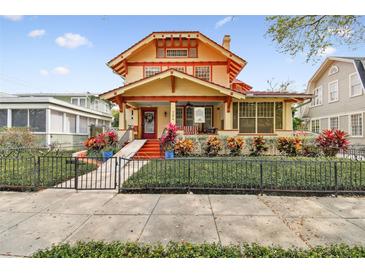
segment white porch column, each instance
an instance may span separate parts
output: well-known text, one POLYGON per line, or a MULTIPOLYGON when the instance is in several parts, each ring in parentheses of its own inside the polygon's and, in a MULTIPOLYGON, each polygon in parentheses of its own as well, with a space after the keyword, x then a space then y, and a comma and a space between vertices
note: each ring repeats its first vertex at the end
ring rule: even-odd
POLYGON ((224 130, 232 130, 233 128, 233 120, 232 113, 233 115, 232 108, 232 102, 230 101, 228 101, 224 103, 224 130))
POLYGON ((171 123, 176 124, 176 102, 170 102, 170 121, 171 123))
POLYGON ((7 111, 7 127, 10 128, 12 127, 12 110, 9 108, 7 111))
POLYGON ((126 117, 125 112, 126 108, 125 103, 121 103, 123 104, 119 105, 119 129, 121 130, 125 130, 126 128, 126 117))

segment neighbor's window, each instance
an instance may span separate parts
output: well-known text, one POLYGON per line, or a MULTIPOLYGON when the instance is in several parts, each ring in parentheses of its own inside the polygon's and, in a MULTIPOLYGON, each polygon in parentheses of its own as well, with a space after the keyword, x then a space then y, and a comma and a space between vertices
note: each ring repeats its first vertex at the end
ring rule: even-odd
POLYGON ((362 136, 363 134, 363 129, 362 114, 355 114, 350 116, 351 124, 351 136, 362 136))
POLYGON ((88 121, 87 117, 80 116, 79 119, 79 129, 80 133, 88 133, 88 121))
POLYGON ((62 112, 57 111, 53 110, 51 110, 51 122, 50 131, 53 132, 63 132, 63 116, 64 116, 62 112))
POLYGON ((44 109, 29 109, 29 126, 33 132, 46 132, 46 110, 44 109))
POLYGON ((184 126, 183 125, 183 108, 181 107, 176 107, 176 125, 180 127, 184 126))
POLYGON ((322 87, 319 87, 315 89, 313 93, 314 93, 314 97, 311 102, 311 106, 315 106, 322 105, 322 100, 323 96, 322 87))
POLYGON ((195 67, 195 76, 198 78, 208 81, 210 81, 210 67, 208 66, 204 66, 200 67, 195 67))
POLYGON ((272 102, 265 102, 261 103, 257 103, 258 120, 257 121, 257 132, 260 133, 273 133, 274 131, 274 103, 272 102))
POLYGON ((28 125, 28 110, 26 109, 13 109, 12 112, 12 127, 27 127, 28 125))
POLYGON ((161 68, 159 67, 145 67, 145 77, 149 77, 154 75, 160 72, 161 72, 161 68))
POLYGON ((311 131, 315 133, 319 133, 320 131, 320 126, 319 121, 320 123, 319 119, 315 119, 317 120, 311 120, 311 131))
POLYGON ((167 49, 166 52, 166 57, 188 57, 188 50, 186 49, 167 49))
POLYGON ((1 109, 0 112, 0 128, 3 127, 7 127, 7 114, 8 110, 6 109, 1 109))
POLYGON ((351 98, 353 96, 361 95, 362 93, 362 89, 360 80, 357 74, 358 73, 352 73, 354 74, 350 74, 349 79, 350 77, 350 94, 351 98))
POLYGON ((275 129, 283 129, 283 103, 281 102, 276 102, 275 105, 275 129))
POLYGON ((329 75, 328 73, 329 76, 334 74, 338 72, 339 70, 337 66, 332 66, 329 71, 329 75))
POLYGON ((66 132, 72 133, 76 133, 76 116, 72 114, 68 114, 67 112, 65 119, 65 126, 66 132))
POLYGON ((94 118, 89 118, 89 125, 96 125, 96 119, 94 118))
POLYGON ((339 97, 338 85, 338 81, 335 81, 328 84, 328 102, 333 102, 338 101, 339 97))
POLYGON ((339 118, 337 117, 330 117, 329 120, 330 129, 338 129, 339 127, 339 118))
POLYGON ((256 103, 245 102, 241 102, 239 106, 239 132, 242 133, 256 133, 256 103))
POLYGON ((85 107, 86 107, 86 98, 82 97, 78 98, 80 97, 73 97, 75 98, 71 98, 71 103, 74 105, 85 107))

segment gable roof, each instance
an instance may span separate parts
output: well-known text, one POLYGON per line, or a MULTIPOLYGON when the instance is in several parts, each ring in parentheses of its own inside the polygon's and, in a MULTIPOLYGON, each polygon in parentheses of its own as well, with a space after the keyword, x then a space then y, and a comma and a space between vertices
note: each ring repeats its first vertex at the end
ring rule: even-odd
POLYGON ((308 82, 307 89, 307 93, 311 93, 310 87, 311 83, 319 78, 325 70, 331 66, 335 61, 344 62, 353 64, 359 77, 363 87, 365 90, 365 57, 346 57, 332 56, 326 58, 317 70, 313 75, 308 82))
POLYGON ((120 75, 124 78, 127 72, 126 65, 126 59, 130 56, 137 50, 156 39, 177 38, 192 38, 197 39, 208 44, 212 47, 219 51, 224 55, 230 60, 229 65, 232 72, 230 76, 231 80, 235 79, 238 74, 244 67, 248 63, 244 59, 240 57, 216 42, 198 31, 164 31, 162 32, 153 32, 134 44, 130 47, 110 60, 107 64, 114 72, 120 75))
POLYGON ((170 68, 170 69, 160 72, 152 76, 144 78, 138 80, 116 88, 109 91, 103 93, 99 95, 101 99, 105 99, 109 100, 114 97, 118 95, 123 94, 126 90, 148 83, 152 81, 166 78, 172 76, 177 77, 182 79, 186 79, 205 86, 215 89, 224 94, 239 99, 243 99, 246 97, 243 93, 235 91, 231 89, 221 85, 208 81, 201 79, 189 74, 170 68))

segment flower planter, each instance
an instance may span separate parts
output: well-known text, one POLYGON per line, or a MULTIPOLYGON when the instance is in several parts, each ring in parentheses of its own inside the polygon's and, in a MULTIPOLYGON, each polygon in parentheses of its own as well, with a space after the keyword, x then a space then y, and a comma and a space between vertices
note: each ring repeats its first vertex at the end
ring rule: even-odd
POLYGON ((165 159, 173 159, 174 157, 174 151, 172 150, 170 151, 165 151, 165 159))
POLYGON ((104 151, 102 152, 103 160, 103 161, 107 161, 108 159, 112 158, 113 155, 113 151, 104 151))

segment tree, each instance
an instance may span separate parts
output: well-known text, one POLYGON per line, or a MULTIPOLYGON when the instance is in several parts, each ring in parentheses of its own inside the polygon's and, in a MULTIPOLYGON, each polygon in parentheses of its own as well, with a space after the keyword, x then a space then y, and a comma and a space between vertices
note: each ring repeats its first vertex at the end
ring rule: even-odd
POLYGON ((113 118, 112 123, 112 127, 117 128, 119 127, 119 110, 114 108, 111 109, 111 110, 113 118))
POLYGON ((273 91, 288 92, 290 87, 294 84, 294 81, 289 80, 280 82, 281 83, 275 82, 274 83, 275 78, 273 78, 271 79, 266 81, 268 85, 267 91, 273 91))
POLYGON ((303 16, 267 16, 266 20, 269 24, 266 34, 278 45, 280 52, 288 54, 294 57, 300 53, 306 53, 306 62, 312 61, 314 62, 318 61, 320 56, 328 52, 331 47, 344 44, 355 49, 357 45, 365 44, 365 31, 364 18, 360 16, 338 16, 324 15, 320 16, 314 15, 305 15, 303 16))

